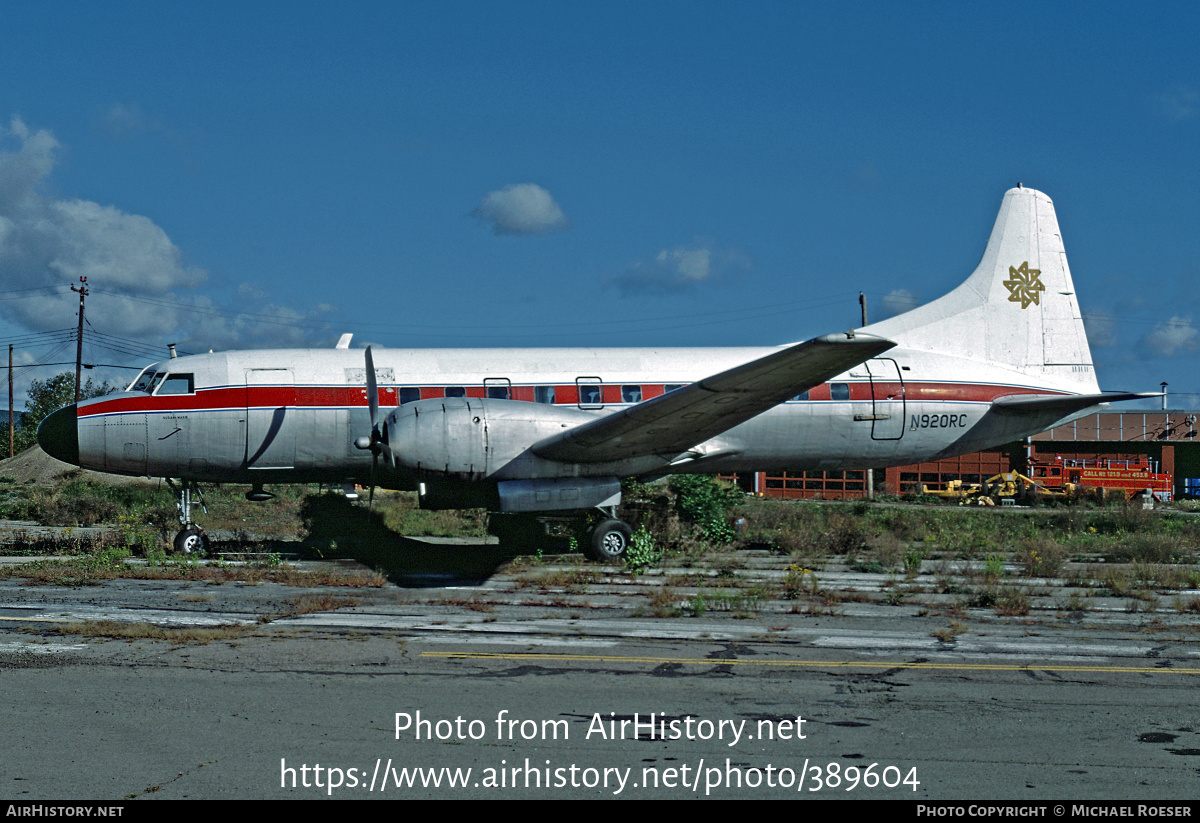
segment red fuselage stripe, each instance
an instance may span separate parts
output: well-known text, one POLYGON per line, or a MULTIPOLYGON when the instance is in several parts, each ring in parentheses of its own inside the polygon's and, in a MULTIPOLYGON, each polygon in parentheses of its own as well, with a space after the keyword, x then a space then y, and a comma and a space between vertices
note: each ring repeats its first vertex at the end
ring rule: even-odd
MULTIPOLYGON (((366 388, 351 386, 255 386, 202 389, 190 395, 143 396, 126 396, 92 402, 79 409, 79 417, 129 413, 152 413, 255 408, 355 408, 367 406, 366 388)), ((874 384, 874 398, 881 400, 964 402, 988 403, 999 397, 1020 394, 1062 394, 1027 387, 939 382, 899 384, 879 382, 874 384)), ((555 405, 575 405, 580 401, 577 385, 554 385, 555 405)), ((871 401, 873 384, 864 381, 848 383, 850 401, 871 401)), ((382 408, 392 408, 398 404, 399 389, 392 387, 379 388, 379 403, 382 408)), ((607 405, 622 404, 621 384, 605 384, 603 402, 607 405)), ((810 389, 809 401, 831 401, 830 383, 810 389)), ((642 398, 647 399, 663 394, 663 384, 642 384, 642 398)), ((421 399, 431 399, 444 396, 444 387, 419 387, 421 399)), ((531 387, 512 387, 513 399, 532 399, 531 387)), ((465 392, 467 397, 485 397, 485 387, 468 385, 465 392)))

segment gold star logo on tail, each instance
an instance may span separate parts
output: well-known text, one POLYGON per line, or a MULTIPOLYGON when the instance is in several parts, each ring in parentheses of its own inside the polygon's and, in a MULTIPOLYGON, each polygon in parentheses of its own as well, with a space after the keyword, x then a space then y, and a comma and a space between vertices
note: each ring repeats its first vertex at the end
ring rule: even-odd
POLYGON ((1040 305, 1040 295, 1045 289, 1039 278, 1041 271, 1037 269, 1030 269, 1027 260, 1018 267, 1009 266, 1010 278, 1002 282, 1010 291, 1009 302, 1021 302, 1021 308, 1026 309, 1030 304, 1040 305))

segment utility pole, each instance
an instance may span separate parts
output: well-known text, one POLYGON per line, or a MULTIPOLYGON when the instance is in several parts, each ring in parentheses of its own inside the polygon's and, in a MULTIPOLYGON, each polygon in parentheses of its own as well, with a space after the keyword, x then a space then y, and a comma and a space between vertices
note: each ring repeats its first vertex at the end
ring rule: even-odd
POLYGON ((9 458, 13 457, 15 446, 14 419, 13 379, 13 344, 9 344, 8 377, 8 421, 9 447, 9 458))
POLYGON ((81 374, 84 313, 84 302, 88 291, 86 285, 87 277, 79 276, 80 285, 78 288, 72 284, 71 290, 80 293, 80 298, 78 320, 77 347, 77 353, 75 373, 75 402, 78 403, 81 399, 81 374))
MULTIPOLYGON (((865 487, 866 499, 870 500, 874 500, 874 482, 873 469, 867 469, 865 473, 865 487)), ((859 298, 862 326, 864 327, 868 325, 867 312, 864 293, 860 291, 859 298)), ((874 391, 873 385, 871 390, 874 391)))

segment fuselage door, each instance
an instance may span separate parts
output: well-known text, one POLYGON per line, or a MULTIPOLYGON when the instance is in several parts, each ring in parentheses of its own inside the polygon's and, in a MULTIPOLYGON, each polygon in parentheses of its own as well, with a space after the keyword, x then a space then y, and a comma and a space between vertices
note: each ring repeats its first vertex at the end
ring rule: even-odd
POLYGON ((295 388, 291 369, 247 369, 246 374, 246 405, 247 413, 246 466, 252 469, 289 469, 295 466, 295 388))
POLYGON ((895 360, 890 358, 872 358, 865 363, 870 376, 872 395, 872 440, 898 440, 903 436, 906 410, 905 389, 900 369, 895 360))

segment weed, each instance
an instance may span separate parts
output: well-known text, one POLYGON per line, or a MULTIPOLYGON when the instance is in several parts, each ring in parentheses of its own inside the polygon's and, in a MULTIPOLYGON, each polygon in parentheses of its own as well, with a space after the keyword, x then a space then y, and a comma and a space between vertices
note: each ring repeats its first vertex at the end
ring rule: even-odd
POLYGON ((289 608, 278 617, 291 617, 318 612, 333 611, 338 609, 359 606, 362 602, 356 599, 325 594, 309 595, 289 600, 289 608))
POLYGON ((967 630, 965 626, 957 621, 951 621, 950 625, 945 628, 933 631, 931 635, 946 643, 953 642, 959 635, 964 634, 967 630))
MULTIPOLYGON (((592 569, 570 569, 549 571, 537 577, 535 581, 543 592, 558 588, 563 589, 565 593, 572 594, 584 593, 588 585, 601 579, 602 575, 592 569)), ((518 581, 520 586, 529 585, 523 581, 518 581)))
POLYGON ((983 572, 984 579, 988 581, 995 581, 1005 575, 1004 560, 1004 556, 997 554, 990 554, 986 557, 983 572))
POLYGON ((1087 611, 1090 607, 1086 599, 1078 591, 1071 591, 1066 600, 1061 607, 1067 611, 1072 612, 1087 611))
POLYGON ((979 608, 987 608, 995 606, 998 602, 999 597, 995 588, 988 588, 977 593, 969 599, 968 606, 979 608))
POLYGON ((1003 616, 1024 616, 1029 614, 1031 607, 1031 599, 1025 592, 1011 588, 1003 588, 996 598, 994 606, 996 614, 1003 616))
POLYGON ((909 548, 904 557, 905 575, 910 578, 916 577, 920 572, 925 555, 924 549, 915 546, 909 548))
POLYGON ((635 574, 640 574, 652 565, 660 561, 663 555, 663 551, 657 544, 653 536, 643 523, 633 535, 630 544, 625 553, 623 559, 624 565, 635 574))
POLYGON ((949 617, 966 617, 967 613, 966 603, 957 601, 949 604, 942 610, 942 614, 949 617))
POLYGON ((815 573, 811 570, 791 563, 783 577, 783 598, 790 600, 796 600, 805 594, 816 595, 820 590, 815 573))
POLYGON ((676 496, 676 506, 680 514, 691 522, 699 526, 708 542, 717 545, 731 542, 735 534, 729 523, 728 514, 731 508, 744 500, 744 494, 736 486, 707 475, 678 475, 671 478, 669 486, 676 496))
POLYGON ((210 627, 167 627, 146 623, 121 623, 110 621, 86 621, 54 625, 53 630, 60 634, 130 640, 141 639, 163 640, 175 643, 197 643, 203 645, 215 640, 229 640, 238 638, 253 630, 254 626, 241 624, 210 627))
POLYGON ((895 568, 902 558, 904 551, 904 546, 898 535, 886 530, 885 532, 872 537, 869 541, 876 559, 873 565, 878 566, 880 573, 895 568))
POLYGON ((664 586, 655 589, 650 595, 649 600, 652 615, 656 617, 677 617, 682 613, 676 593, 672 587, 664 586))
POLYGON ((1058 577, 1069 554, 1067 547, 1047 536, 1027 538, 1023 540, 1018 551, 1018 556, 1028 577, 1058 577))

